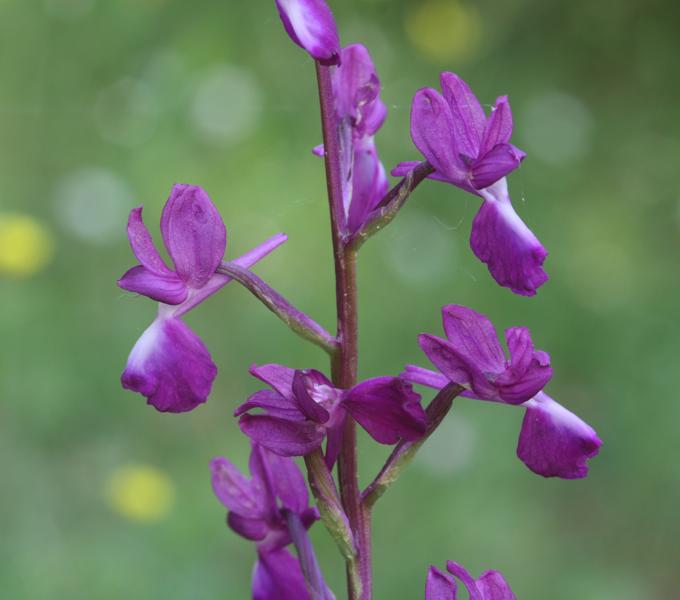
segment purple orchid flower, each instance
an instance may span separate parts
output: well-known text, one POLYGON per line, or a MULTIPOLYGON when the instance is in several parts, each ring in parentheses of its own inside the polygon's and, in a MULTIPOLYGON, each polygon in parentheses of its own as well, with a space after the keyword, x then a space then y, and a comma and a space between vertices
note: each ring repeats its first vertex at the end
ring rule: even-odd
MULTIPOLYGON (((435 170, 430 178, 450 183, 482 198, 484 202, 473 223, 470 244, 475 255, 488 266, 490 273, 501 286, 509 287, 514 293, 530 296, 549 278, 542 268, 547 252, 540 242, 519 217, 512 206, 505 176, 517 168, 525 157, 525 153, 509 143, 513 126, 511 110, 506 96, 499 97, 490 115, 486 116, 481 105, 467 84, 455 74, 446 72, 441 75, 442 94, 431 88, 419 89, 413 100, 411 116, 411 135, 416 146, 435 170)), ((404 176, 419 163, 401 163, 391 173, 395 176, 404 176)))
POLYGON ((511 328, 505 331, 511 360, 505 358, 493 325, 486 317, 466 307, 451 305, 442 308, 446 340, 427 334, 419 335, 420 346, 440 373, 408 364, 401 376, 410 382, 440 389, 453 382, 467 388, 461 395, 466 397, 523 406, 526 411, 520 434, 517 455, 532 471, 543 476, 570 479, 586 477, 588 470, 587 460, 598 454, 602 442, 592 428, 575 415, 557 403, 541 390, 553 376, 548 353, 534 349, 528 328, 511 328))
MULTIPOLYGON (((389 187, 386 171, 378 156, 374 136, 385 121, 387 110, 379 95, 381 87, 371 56, 363 45, 354 44, 341 49, 341 63, 333 72, 333 89, 342 145, 341 165, 343 176, 343 232, 349 236, 361 228, 371 212, 385 195, 389 187)), ((318 156, 323 156, 323 146, 319 146, 313 150, 318 156)))
POLYGON ((294 43, 306 50, 313 58, 327 64, 337 64, 340 51, 337 27, 330 9, 324 0, 275 0, 278 11, 286 31, 294 43))
MULTIPOLYGON (((124 388, 143 394, 156 409, 162 412, 186 412, 207 400, 217 370, 206 347, 198 336, 180 320, 181 316, 223 287, 231 278, 214 272, 222 260, 226 247, 226 230, 218 211, 205 191, 196 186, 175 185, 162 213, 161 232, 165 246, 174 265, 174 270, 169 269, 154 246, 151 236, 142 219, 142 206, 131 210, 128 223, 128 236, 133 252, 140 263, 125 273, 118 283, 121 288, 144 295, 160 303, 157 318, 144 332, 131 351, 121 381, 124 388)), ((258 262, 286 240, 286 235, 278 234, 234 261, 239 266, 248 267, 258 262)))
POLYGON ((264 600, 307 600, 309 595, 299 560, 284 548, 294 541, 293 536, 304 537, 303 544, 310 546, 305 532, 319 517, 318 511, 309 505, 309 498, 304 477, 292 459, 279 456, 257 444, 253 444, 249 462, 251 478, 245 478, 227 458, 217 457, 211 461, 212 487, 217 498, 228 510, 227 523, 234 532, 247 539, 256 542, 258 558, 254 568, 252 582, 253 598, 264 600), (302 533, 291 531, 291 519, 297 519, 302 533))
POLYGON ((292 541, 287 522, 287 512, 298 516, 307 529, 319 518, 318 510, 309 506, 309 497, 304 477, 293 460, 276 454, 253 442, 249 463, 251 478, 247 480, 230 461, 223 457, 214 458, 210 463, 213 491, 220 502, 229 510, 227 522, 231 529, 242 537, 255 542, 260 550, 267 552, 285 547, 292 541))
POLYGON ((474 579, 464 567, 452 561, 447 561, 447 567, 448 573, 444 573, 434 566, 430 567, 427 580, 425 594, 425 600, 456 600, 458 587, 453 575, 463 583, 469 595, 470 600, 516 600, 516 597, 500 572, 493 570, 485 571, 479 578, 474 579))
POLYGON ((342 426, 348 413, 379 443, 391 445, 402 439, 412 441, 421 438, 426 429, 426 416, 420 404, 420 396, 414 392, 410 384, 396 377, 380 377, 367 380, 348 390, 336 389, 323 374, 314 370, 297 371, 280 365, 270 364, 251 368, 251 373, 273 389, 258 391, 235 411, 241 430, 256 442, 283 456, 303 456, 320 446, 327 436, 326 459, 329 466, 333 466, 339 451, 342 426), (248 414, 252 409, 261 409, 265 414, 248 414))

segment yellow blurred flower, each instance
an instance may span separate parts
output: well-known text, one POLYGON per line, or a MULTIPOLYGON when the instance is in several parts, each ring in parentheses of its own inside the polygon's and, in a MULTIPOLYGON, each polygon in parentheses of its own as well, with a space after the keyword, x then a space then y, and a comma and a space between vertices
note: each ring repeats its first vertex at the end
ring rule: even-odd
POLYGON ((54 248, 52 237, 47 229, 39 222, 28 215, 10 214, 0 215, 0 274, 7 274, 19 276, 28 276, 33 274, 46 266, 53 256, 54 248))
POLYGON ((110 475, 106 484, 105 492, 108 501, 113 510, 122 516, 134 521, 149 522, 162 520, 170 513, 174 505, 175 495, 174 485, 167 475, 153 466, 140 464, 122 466, 114 470, 110 475))
POLYGON ((423 2, 417 2, 415 7, 407 14, 405 26, 406 32, 412 43, 424 56, 436 62, 465 61, 475 56, 478 50, 481 39, 481 32, 482 26, 480 14, 474 6, 466 6, 455 0, 427 0, 423 2))

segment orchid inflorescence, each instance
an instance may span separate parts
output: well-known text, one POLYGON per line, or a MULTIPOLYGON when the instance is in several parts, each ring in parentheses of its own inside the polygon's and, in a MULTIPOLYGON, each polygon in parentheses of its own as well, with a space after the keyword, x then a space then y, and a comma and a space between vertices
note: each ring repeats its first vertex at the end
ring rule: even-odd
MULTIPOLYGON (((275 235, 237 259, 224 260, 228 236, 223 221, 207 193, 197 186, 175 184, 161 216, 161 234, 173 268, 161 258, 142 219, 142 207, 131 210, 127 236, 139 264, 124 274, 118 285, 159 302, 157 317, 141 336, 130 353, 122 378, 123 387, 141 393, 159 412, 188 412, 207 400, 217 371, 207 347, 180 317, 235 279, 296 333, 329 353, 331 374, 273 364, 252 365, 250 373, 266 385, 234 410, 241 429, 251 440, 250 479, 225 458, 217 457, 210 464, 214 493, 228 511, 227 525, 237 534, 255 543, 257 559, 252 576, 252 596, 257 600, 334 599, 325 581, 306 530, 321 518, 346 560, 349 599, 368 600, 372 594, 370 514, 375 504, 446 416, 456 396, 524 407, 525 412, 516 453, 529 469, 544 477, 579 478, 587 476, 587 460, 597 454, 602 441, 588 424, 549 397, 544 390, 553 375, 549 354, 535 348, 527 327, 506 329, 507 357, 490 320, 469 308, 452 304, 442 308, 444 337, 421 333, 418 343, 435 370, 407 364, 398 376, 381 376, 358 382, 356 259, 362 243, 391 223, 417 186, 427 178, 451 184, 481 199, 482 205, 472 225, 470 246, 498 284, 529 297, 548 279, 542 265, 548 253, 512 207, 506 177, 521 164, 526 154, 510 143, 513 121, 508 98, 500 96, 488 116, 467 84, 456 73, 441 73, 441 92, 427 87, 415 93, 411 111, 411 136, 424 161, 399 163, 390 173, 401 180, 391 188, 374 140, 388 113, 380 97, 380 82, 368 50, 359 43, 342 48, 332 13, 324 0, 275 0, 286 33, 314 59, 320 96, 323 143, 313 151, 325 160, 337 294, 337 335, 330 333, 249 269, 287 240, 284 234, 275 235), (358 488, 356 422, 379 444, 395 446, 382 469, 364 490, 358 488), (311 508, 304 476, 292 457, 303 457, 316 506, 311 508), (437 390, 425 409, 413 384, 437 390)), ((426 579, 426 600, 455 599, 459 581, 473 600, 508 600, 516 598, 501 573, 489 570, 475 580, 462 566, 449 560, 445 572, 432 566, 426 579)))

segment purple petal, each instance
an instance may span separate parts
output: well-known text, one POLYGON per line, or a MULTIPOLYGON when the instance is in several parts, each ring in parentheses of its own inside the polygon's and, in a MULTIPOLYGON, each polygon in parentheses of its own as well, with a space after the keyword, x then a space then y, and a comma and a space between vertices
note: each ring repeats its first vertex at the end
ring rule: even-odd
POLYGON ((286 30, 292 41, 307 51, 313 58, 323 61, 331 61, 336 62, 340 52, 338 31, 331 10, 323 0, 276 0, 276 5, 281 19, 286 30))
POLYGON ((258 560, 255 565, 252 578, 252 600, 310 600, 310 598, 299 561, 285 549, 280 549, 272 552, 258 552, 258 560))
POLYGON ((156 409, 162 412, 186 412, 205 402, 210 392, 217 370, 211 359, 210 354, 198 336, 179 320, 174 318, 158 319, 144 332, 131 351, 121 381, 124 388, 143 394, 156 409))
POLYGON ((270 529, 266 522, 261 519, 244 517, 234 512, 229 512, 227 516, 227 524, 235 533, 246 539, 253 541, 262 541, 269 535, 270 529))
POLYGON ((425 88, 418 91, 413 100, 411 112, 411 136, 415 145, 436 170, 441 175, 448 181, 458 184, 465 181, 467 168, 459 156, 459 150, 456 146, 454 121, 448 104, 436 90, 429 88, 425 88))
POLYGON ((473 360, 458 351, 456 347, 448 341, 428 334, 421 334, 418 339, 421 348, 428 358, 449 381, 464 386, 470 387, 474 390, 476 397, 486 400, 495 400, 497 396, 497 390, 487 379, 486 375, 476 364, 473 360))
POLYGON ((252 456, 259 454, 259 461, 251 461, 251 472, 264 480, 266 476, 273 494, 281 500, 281 507, 289 510, 299 515, 303 515, 308 509, 309 500, 305 478, 293 459, 273 453, 265 448, 254 445, 252 456))
POLYGON ((441 374, 434 371, 411 364, 407 364, 399 376, 406 381, 439 390, 446 386, 449 382, 448 378, 441 374))
POLYGON ((261 483, 255 480, 250 480, 240 473, 233 464, 223 457, 216 457, 210 463, 212 488, 219 501, 228 509, 244 517, 261 520, 264 515, 265 508, 263 504, 262 494, 263 490, 261 483))
POLYGON ((375 143, 372 137, 365 137, 354 141, 354 153, 351 184, 352 192, 347 219, 347 228, 350 233, 356 232, 364 224, 370 213, 385 195, 389 187, 389 183, 383 166, 378 157, 375 143))
POLYGON ((172 271, 162 274, 150 271, 144 266, 139 265, 127 271, 117 282, 118 286, 125 290, 141 294, 164 304, 175 305, 181 304, 187 298, 188 290, 184 282, 172 271))
POLYGON ((165 245, 174 263, 178 274, 191 288, 201 288, 208 282, 221 262, 226 248, 226 232, 224 224, 217 209, 203 189, 197 186, 177 184, 173 188, 170 196, 163 210, 161 221, 161 229, 165 245))
POLYGON ((457 143, 461 152, 470 157, 478 157, 486 122, 486 116, 482 107, 474 94, 466 83, 454 73, 445 72, 440 75, 443 95, 450 107, 453 117, 457 143))
POLYGON ((270 390, 260 390, 250 396, 247 401, 235 409, 234 416, 238 417, 247 412, 253 409, 262 409, 269 415, 291 420, 305 420, 305 415, 301 413, 297 405, 293 401, 283 397, 277 392, 270 390))
POLYGON ((243 433, 259 444, 282 456, 303 456, 321 445, 324 437, 324 430, 315 423, 311 422, 296 422, 266 415, 252 415, 246 414, 240 417, 239 425, 243 433))
POLYGON ((482 140, 479 156, 486 154, 499 144, 507 144, 511 137, 513 126, 513 121, 510 107, 507 96, 502 96, 497 99, 487 123, 482 140))
POLYGON ((128 237, 133 253, 140 263, 150 271, 159 274, 167 274, 171 273, 153 243, 151 235, 143 222, 142 215, 143 206, 139 206, 131 210, 128 221, 127 230, 128 237))
POLYGON ((518 457, 534 472, 545 477, 558 477, 566 479, 582 478, 588 474, 587 460, 597 455, 602 443, 594 430, 577 416, 553 400, 545 393, 541 392, 533 399, 524 404, 526 411, 522 425, 517 451, 518 457))
POLYGON ((526 154, 511 144, 499 144, 475 161, 472 166, 471 173, 471 181, 474 188, 479 190, 490 186, 517 168, 526 156, 526 154))
POLYGON ((541 267, 548 253, 535 236, 514 211, 507 190, 507 181, 503 178, 491 187, 480 191, 484 201, 473 222, 470 241, 471 248, 476 256, 486 264, 491 274, 499 285, 510 288, 514 293, 527 296, 535 295, 537 288, 547 281, 548 277, 541 267))
POLYGON ((485 571, 476 581, 476 585, 481 595, 482 600, 516 600, 516 597, 500 572, 493 570, 485 571))
POLYGON ((379 377, 362 382, 350 390, 343 401, 343 406, 376 441, 383 444, 394 444, 401 439, 412 441, 419 439, 424 435, 426 427, 426 415, 420 404, 420 395, 414 392, 411 385, 398 378, 392 377, 379 377))
POLYGON ((320 424, 326 423, 330 417, 330 413, 323 405, 329 394, 335 395, 335 391, 332 385, 323 374, 315 370, 306 370, 302 371, 298 370, 295 374, 293 381, 293 392, 298 406, 301 412, 309 419, 320 424))
POLYGON ((294 397, 292 389, 295 370, 281 365, 270 363, 272 364, 256 365, 250 366, 249 373, 259 379, 271 387, 284 397, 294 403, 294 397))
POLYGON ((442 308, 442 315, 443 325, 447 338, 459 353, 475 363, 478 369, 485 372, 496 373, 503 371, 505 364, 505 358, 494 327, 487 317, 469 308, 459 305, 447 305, 442 308))
POLYGON ((499 394, 504 401, 513 404, 520 404, 530 399, 543 389, 552 377, 552 372, 549 355, 542 351, 535 351, 528 328, 522 327, 517 327, 506 330, 506 336, 511 358, 509 367, 496 379, 495 384, 499 389, 499 394))
POLYGON ((340 119, 349 119, 356 136, 372 136, 383 124, 387 111, 379 96, 381 86, 372 60, 368 51, 363 45, 354 44, 341 49, 341 64, 335 71, 333 75, 333 81, 337 112, 340 119))
POLYGON ((471 600, 485 600, 481 595, 476 585, 476 582, 466 569, 461 565, 452 561, 447 561, 447 570, 464 584, 469 594, 471 600))
POLYGON ((425 594, 425 600, 456 600, 457 594, 457 586, 454 578, 447 574, 442 572, 432 565, 428 572, 425 594))
MULTIPOLYGON (((339 455, 342 448, 343 426, 344 428, 345 419, 341 418, 338 423, 327 429, 327 437, 326 444, 325 461, 328 468, 332 470, 339 455)), ((338 411, 345 414, 344 411, 338 411)))

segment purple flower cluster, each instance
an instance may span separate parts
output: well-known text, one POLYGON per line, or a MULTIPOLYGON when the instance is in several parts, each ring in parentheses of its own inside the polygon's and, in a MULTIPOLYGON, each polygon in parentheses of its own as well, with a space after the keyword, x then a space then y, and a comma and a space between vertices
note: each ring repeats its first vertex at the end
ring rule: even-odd
MULTIPOLYGON (((159 411, 179 413, 192 410, 208 399, 217 370, 207 347, 180 318, 235 278, 294 332, 330 354, 330 377, 315 369, 295 369, 277 364, 254 365, 249 372, 268 387, 255 392, 233 412, 241 430, 251 440, 250 477, 243 475, 228 459, 219 456, 210 462, 214 494, 228 510, 227 523, 234 532, 255 544, 257 557, 252 577, 252 597, 256 600, 335 600, 320 570, 307 530, 321 518, 346 559, 349 600, 371 600, 370 514, 375 502, 393 482, 449 411, 456 396, 525 408, 516 454, 530 470, 545 477, 582 478, 588 474, 588 460, 597 454, 602 443, 592 427, 544 393, 553 373, 549 354, 535 348, 528 327, 512 327, 505 331, 507 355, 489 318, 454 303, 442 308, 444 337, 421 333, 417 342, 436 370, 408 364, 398 376, 380 376, 358 381, 358 332, 356 262, 360 244, 389 224, 421 182, 428 178, 454 185, 482 200, 472 226, 470 246, 498 284, 529 297, 548 279, 543 267, 547 252, 513 209, 506 178, 527 155, 510 142, 514 122, 507 96, 499 97, 488 116, 469 86, 456 73, 441 73, 441 92, 427 87, 416 92, 411 109, 411 138, 425 161, 400 163, 391 174, 402 179, 391 188, 374 140, 387 116, 378 75, 368 50, 358 43, 342 48, 333 16, 325 0, 274 0, 289 38, 313 57, 317 71, 324 143, 313 151, 324 159, 328 183, 336 280, 337 334, 333 336, 249 269, 288 239, 279 233, 235 260, 224 261, 228 234, 219 213, 203 188, 176 184, 162 212, 160 230, 172 267, 162 259, 142 219, 142 206, 131 210, 127 232, 137 262, 117 283, 120 287, 158 302, 158 314, 133 347, 121 379, 123 387, 141 394, 159 411), (382 469, 365 490, 358 488, 356 423, 377 443, 395 446, 382 469), (292 457, 303 457, 318 509, 310 506, 305 479, 292 457), (424 408, 413 384, 437 390, 433 400, 424 408)), ((476 580, 459 564, 448 561, 445 572, 431 566, 427 579, 425 600, 456 600, 460 583, 472 600, 517 600, 499 571, 486 571, 476 580)))

